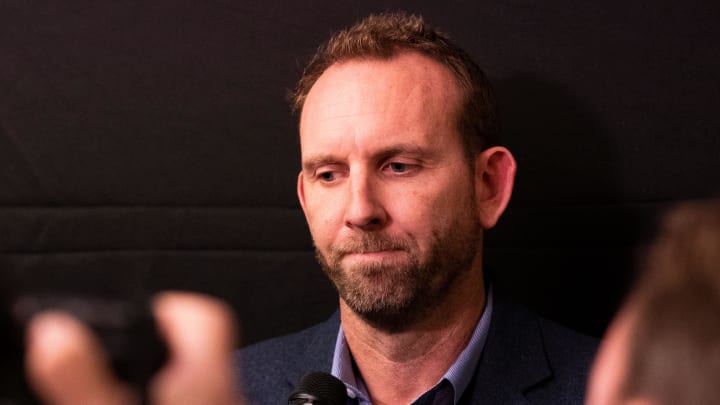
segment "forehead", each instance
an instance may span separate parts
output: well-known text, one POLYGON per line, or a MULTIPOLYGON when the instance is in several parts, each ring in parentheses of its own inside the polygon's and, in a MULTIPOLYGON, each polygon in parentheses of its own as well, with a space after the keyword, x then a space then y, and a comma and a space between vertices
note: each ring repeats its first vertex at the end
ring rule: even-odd
POLYGON ((391 136, 411 132, 433 132, 439 136, 451 130, 455 132, 461 96, 457 81, 448 68, 425 56, 415 53, 403 53, 389 59, 355 59, 332 65, 319 78, 309 92, 302 111, 300 123, 301 143, 306 143, 306 138, 322 135, 342 133, 357 136, 372 135, 391 136))

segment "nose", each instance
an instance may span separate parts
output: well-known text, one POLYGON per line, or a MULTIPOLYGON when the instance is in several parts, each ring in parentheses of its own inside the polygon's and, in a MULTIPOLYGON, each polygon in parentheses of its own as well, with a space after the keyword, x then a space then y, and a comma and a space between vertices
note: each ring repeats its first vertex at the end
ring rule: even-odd
POLYGON ((372 178, 364 174, 357 173, 355 176, 351 176, 349 183, 350 187, 349 192, 349 201, 346 209, 345 218, 345 225, 351 228, 368 231, 380 229, 387 223, 388 216, 381 201, 379 190, 379 186, 373 182, 372 178))

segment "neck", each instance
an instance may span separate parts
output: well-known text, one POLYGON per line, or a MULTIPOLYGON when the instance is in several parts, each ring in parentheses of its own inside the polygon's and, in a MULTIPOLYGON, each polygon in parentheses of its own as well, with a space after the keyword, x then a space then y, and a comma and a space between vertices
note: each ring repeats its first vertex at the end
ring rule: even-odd
POLYGON ((466 346, 484 310, 485 302, 484 284, 481 270, 477 269, 466 273, 457 279, 452 293, 447 297, 422 319, 418 319, 401 330, 387 330, 366 322, 341 300, 340 307, 344 333, 357 366, 374 404, 396 404, 409 403, 436 384, 466 346))

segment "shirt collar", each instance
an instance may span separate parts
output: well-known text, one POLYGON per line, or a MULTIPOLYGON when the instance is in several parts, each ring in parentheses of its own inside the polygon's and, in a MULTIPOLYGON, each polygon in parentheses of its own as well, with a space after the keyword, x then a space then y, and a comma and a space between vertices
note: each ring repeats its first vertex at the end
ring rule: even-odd
MULTIPOLYGON (((445 373, 438 383, 446 379, 452 384, 455 394, 454 402, 457 403, 472 379, 475 370, 483 350, 488 333, 492 314, 493 302, 492 288, 488 288, 486 305, 482 315, 467 345, 445 373)), ((338 331, 332 365, 331 374, 338 378, 346 385, 349 397, 357 399, 360 404, 370 404, 369 396, 361 378, 356 378, 354 362, 345 338, 341 323, 338 331)))

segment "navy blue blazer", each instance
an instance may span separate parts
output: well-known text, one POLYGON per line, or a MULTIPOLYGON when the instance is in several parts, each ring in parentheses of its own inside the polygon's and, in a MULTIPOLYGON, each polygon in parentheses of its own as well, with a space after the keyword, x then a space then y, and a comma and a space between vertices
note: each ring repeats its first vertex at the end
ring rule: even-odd
MULTIPOLYGON (((496 299, 490 327, 484 349, 473 379, 460 400, 461 404, 582 404, 589 367, 596 351, 597 340, 577 333, 533 314, 522 308, 496 299)), ((297 333, 260 342, 243 349, 237 355, 237 365, 243 392, 251 405, 272 405, 285 404, 295 385, 306 374, 313 371, 330 371, 339 324, 339 316, 337 312, 327 321, 297 333)))

